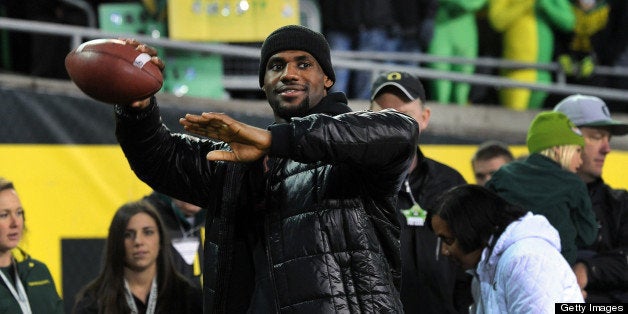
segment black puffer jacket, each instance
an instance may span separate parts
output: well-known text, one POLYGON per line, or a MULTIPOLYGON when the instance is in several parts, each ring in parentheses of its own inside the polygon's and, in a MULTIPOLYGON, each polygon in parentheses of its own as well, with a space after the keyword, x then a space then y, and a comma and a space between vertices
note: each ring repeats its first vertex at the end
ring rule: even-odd
MULTIPOLYGON (((409 225, 406 218, 400 210, 398 212, 401 224, 402 281, 401 298, 406 313, 468 313, 468 308, 473 302, 471 291, 471 276, 467 274, 447 257, 442 255, 438 238, 427 226, 419 226, 409 225)), ((417 149, 418 161, 417 167, 408 175, 408 182, 414 199, 420 207, 429 212, 433 211, 438 204, 438 199, 443 193, 452 188, 466 183, 461 174, 453 168, 424 156, 422 150, 417 149)), ((412 207, 413 201, 406 189, 402 188, 399 195, 398 209, 406 209, 412 207)))
POLYGON ((311 113, 321 113, 293 119, 291 123, 271 126, 273 145, 263 166, 270 170, 264 175, 261 161, 247 164, 206 161, 205 156, 211 150, 228 148, 228 144, 171 133, 160 123, 158 107, 154 105, 139 113, 117 106, 117 137, 133 169, 139 177, 157 191, 208 208, 204 277, 205 313, 243 313, 250 306, 253 312, 310 313, 399 313, 403 311, 399 297, 400 262, 399 247, 399 225, 395 211, 397 193, 414 154, 418 139, 418 127, 413 119, 395 111, 350 113, 343 93, 327 95, 311 113), (256 266, 252 237, 263 244, 270 284, 275 307, 269 310, 251 302, 256 266))
POLYGON ((578 252, 578 262, 584 262, 588 268, 588 283, 585 289, 588 294, 586 302, 597 303, 614 303, 619 302, 624 303, 628 302, 628 191, 619 189, 613 189, 600 178, 587 184, 588 189, 597 221, 600 227, 598 235, 593 244, 585 249, 578 252))

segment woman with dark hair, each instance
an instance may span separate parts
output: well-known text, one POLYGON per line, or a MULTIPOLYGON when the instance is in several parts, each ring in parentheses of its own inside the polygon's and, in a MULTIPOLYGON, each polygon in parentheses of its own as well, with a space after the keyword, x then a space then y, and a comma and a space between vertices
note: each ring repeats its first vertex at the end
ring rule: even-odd
POLYGON ((172 263, 168 236, 165 232, 161 219, 153 207, 146 201, 138 201, 125 204, 116 212, 110 225, 104 257, 104 267, 98 277, 81 290, 77 296, 73 313, 202 313, 202 295, 200 289, 195 287, 186 279, 176 271, 172 263))
POLYGON ((442 239, 442 254, 451 258, 473 274, 472 292, 475 302, 471 309, 473 313, 538 313, 553 312, 555 303, 570 302, 584 302, 574 274, 569 265, 560 254, 560 239, 557 232, 543 215, 535 215, 509 203, 499 196, 486 188, 476 185, 464 185, 453 188, 444 194, 428 222, 435 234, 442 239))

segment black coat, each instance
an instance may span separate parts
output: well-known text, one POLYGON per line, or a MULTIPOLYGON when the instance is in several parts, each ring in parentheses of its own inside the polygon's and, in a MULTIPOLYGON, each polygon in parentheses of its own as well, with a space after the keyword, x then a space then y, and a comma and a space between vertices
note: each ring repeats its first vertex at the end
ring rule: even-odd
MULTIPOLYGON (((471 277, 449 259, 441 254, 436 235, 426 226, 409 225, 405 216, 398 210, 401 227, 402 280, 401 299, 406 313, 463 313, 468 312, 468 307, 473 301, 470 289, 471 277)), ((433 211, 441 194, 453 187, 467 183, 463 177, 454 169, 437 161, 424 157, 419 148, 417 153, 419 159, 416 168, 409 174, 408 181, 414 199, 425 211, 433 211)), ((412 207, 412 200, 403 186, 399 193, 399 202, 398 206, 400 210, 412 207)))
MULTIPOLYGON (((184 237, 194 238, 200 242, 202 238, 201 233, 201 229, 205 224, 205 213, 202 211, 195 215, 194 224, 190 224, 173 206, 171 198, 160 193, 154 192, 143 198, 154 206, 162 219, 165 228, 171 241, 180 239, 184 237)), ((200 243, 195 257, 195 261, 189 265, 173 245, 170 246, 172 251, 172 257, 175 268, 179 273, 191 281, 196 286, 200 288, 202 280, 202 273, 200 268, 203 258, 203 248, 200 243)))
POLYGON ((586 302, 628 303, 628 191, 613 189, 599 179, 587 185, 596 219, 600 227, 598 235, 593 244, 586 249, 578 251, 578 261, 583 262, 588 265, 588 284, 586 288, 588 295, 586 302))
POLYGON ((261 312, 306 313, 398 313, 402 311, 398 290, 400 278, 399 225, 395 209, 397 193, 414 154, 418 139, 418 126, 413 119, 395 111, 350 113, 343 93, 333 93, 324 98, 310 113, 321 113, 293 119, 290 123, 271 126, 272 144, 266 165, 270 170, 264 175, 261 161, 250 163, 210 162, 205 159, 207 152, 217 149, 229 149, 228 144, 171 133, 160 123, 158 106, 154 105, 140 113, 117 105, 117 136, 122 148, 137 176, 156 190, 179 199, 207 208, 204 277, 205 313, 241 313, 249 307, 261 312), (266 271, 270 277, 269 286, 264 291, 272 296, 275 307, 268 309, 260 308, 260 304, 250 304, 255 276, 266 271), (266 268, 262 269, 253 247, 256 242, 263 245, 266 268))
MULTIPOLYGON (((158 293, 158 297, 155 312, 157 314, 168 314, 172 313, 185 314, 198 314, 203 312, 202 302, 201 289, 197 287, 192 286, 189 282, 185 281, 181 278, 169 283, 173 286, 173 290, 177 291, 177 295, 164 296, 158 293)), ((98 302, 97 290, 89 290, 84 293, 76 302, 73 309, 72 314, 100 314, 103 310, 98 302)), ((134 296, 134 299, 139 312, 144 314, 147 304, 142 304, 141 301, 134 296)), ((120 296, 121 302, 126 302, 124 297, 120 296)), ((108 310, 114 310, 118 307, 113 306, 108 310)))
POLYGON ((332 31, 340 31, 350 33, 358 32, 363 29, 380 28, 391 29, 398 26, 396 17, 394 11, 394 1, 390 0, 345 0, 341 1, 331 0, 318 0, 321 11, 322 25, 324 33, 332 31))

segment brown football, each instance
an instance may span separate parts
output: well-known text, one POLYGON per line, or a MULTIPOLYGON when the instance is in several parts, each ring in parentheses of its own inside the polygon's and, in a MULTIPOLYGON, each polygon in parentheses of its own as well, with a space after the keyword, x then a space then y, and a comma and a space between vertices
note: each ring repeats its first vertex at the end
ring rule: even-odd
POLYGON ((126 45, 124 41, 113 39, 96 39, 84 43, 69 53, 65 59, 65 67, 72 81, 87 95, 97 100, 111 104, 129 104, 135 101, 147 98, 160 90, 163 83, 163 77, 159 67, 150 61, 150 55, 136 51, 132 45, 126 45))

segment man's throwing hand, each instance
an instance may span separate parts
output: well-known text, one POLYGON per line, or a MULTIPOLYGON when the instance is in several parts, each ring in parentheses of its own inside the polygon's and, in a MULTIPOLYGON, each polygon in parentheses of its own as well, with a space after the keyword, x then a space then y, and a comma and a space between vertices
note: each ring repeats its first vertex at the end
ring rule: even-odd
POLYGON ((271 143, 271 135, 270 131, 245 124, 234 119, 225 114, 209 112, 200 115, 188 114, 178 122, 183 126, 185 130, 191 133, 202 136, 226 142, 231 146, 232 151, 223 151, 219 150, 208 152, 207 159, 213 161, 221 160, 225 161, 246 162, 254 161, 266 155, 271 143))

